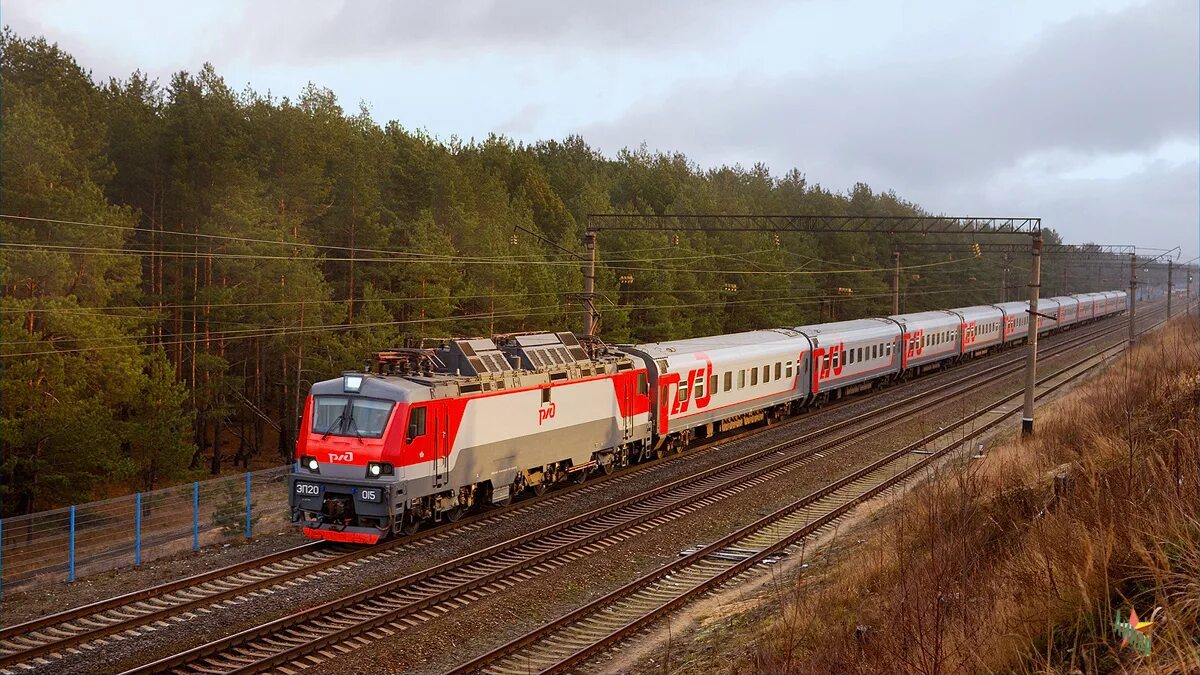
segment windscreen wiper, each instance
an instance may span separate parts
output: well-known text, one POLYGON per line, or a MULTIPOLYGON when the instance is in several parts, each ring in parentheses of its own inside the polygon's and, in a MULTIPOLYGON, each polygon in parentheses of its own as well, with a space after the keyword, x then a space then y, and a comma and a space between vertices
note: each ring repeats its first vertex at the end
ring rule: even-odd
POLYGON ((325 440, 333 433, 334 429, 339 427, 344 419, 345 415, 343 413, 333 420, 322 436, 322 440, 325 440))
POLYGON ((359 444, 363 444, 361 432, 358 430, 357 425, 354 419, 352 411, 350 415, 346 420, 348 428, 353 430, 355 436, 358 440, 359 444))
POLYGON ((339 428, 348 415, 349 414, 352 419, 352 404, 350 400, 347 400, 341 414, 331 423, 322 436, 322 440, 326 440, 333 432, 335 428, 339 428))

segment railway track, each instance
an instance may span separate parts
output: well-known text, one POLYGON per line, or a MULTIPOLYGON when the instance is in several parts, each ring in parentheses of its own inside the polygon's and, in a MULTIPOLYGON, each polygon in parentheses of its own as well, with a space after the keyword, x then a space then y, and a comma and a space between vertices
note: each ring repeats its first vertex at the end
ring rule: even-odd
MULTIPOLYGON (((304 667, 296 660, 324 648, 347 649, 419 624, 453 608, 583 557, 776 477, 858 440, 866 424, 874 433, 936 405, 944 403, 987 381, 1004 378, 1020 368, 1003 363, 978 374, 899 401, 884 409, 896 411, 882 420, 878 410, 787 441, 651 491, 581 515, 514 540, 324 604, 135 669, 127 672, 239 673, 304 667), (795 447, 838 429, 854 429, 841 436, 798 451, 795 447), (776 457, 787 450, 797 450, 782 458, 776 457)), ((1073 348, 1075 340, 1056 347, 1055 353, 1073 348)))
MULTIPOLYGON (((905 481, 1022 410, 1010 404, 1022 395, 1020 390, 974 412, 959 421, 891 453, 694 552, 687 554, 572 612, 449 671, 453 675, 484 672, 506 674, 559 673, 577 670, 591 657, 622 642, 673 611, 703 595, 748 577, 762 561, 795 549, 804 539, 828 530, 855 506, 905 481), (947 436, 952 437, 939 448, 914 460, 912 454, 947 436), (1000 414, 977 427, 973 422, 998 410, 1000 414), (971 424, 971 431, 955 437, 953 433, 971 424), (739 556, 720 555, 731 550, 747 553, 739 556)), ((1122 344, 1087 357, 1040 379, 1039 400, 1125 351, 1122 344)))
MULTIPOLYGON (((512 516, 516 510, 561 502, 583 491, 596 490, 653 469, 659 464, 676 458, 672 456, 639 466, 635 469, 474 516, 456 524, 433 528, 417 537, 392 541, 372 548, 354 548, 314 542, 249 561, 92 604, 0 630, 0 669, 30 670, 47 664, 49 659, 77 645, 93 646, 107 636, 136 637, 138 630, 166 620, 175 620, 200 607, 235 601, 247 594, 293 582, 346 565, 359 564, 445 539, 452 534, 464 534, 512 516)), ((1048 349, 1046 356, 1120 330, 1120 323, 1103 322, 1048 349)), ((1018 352, 1004 352, 1015 357, 968 376, 976 377, 1012 366, 1021 360, 1018 352)), ((715 441, 723 445, 757 433, 755 429, 715 441)), ((918 396, 953 389, 958 383, 950 382, 918 396)), ((712 471, 698 473, 689 480, 704 480, 712 471)), ((764 456, 767 450, 747 456, 751 458, 764 456)), ((808 419, 806 414, 784 425, 808 419)), ((701 447, 687 456, 695 456, 706 449, 701 447)), ((845 428, 844 421, 828 429, 845 428)), ((847 403, 825 408, 826 412, 847 403)), ((850 402, 863 400, 851 397, 850 402)))

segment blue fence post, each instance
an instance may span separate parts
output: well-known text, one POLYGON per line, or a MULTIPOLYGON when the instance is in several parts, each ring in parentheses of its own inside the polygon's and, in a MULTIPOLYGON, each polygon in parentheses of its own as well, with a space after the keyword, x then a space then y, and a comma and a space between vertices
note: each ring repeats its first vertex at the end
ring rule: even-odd
POLYGON ((135 494, 135 506, 136 510, 135 517, 135 566, 140 566, 141 562, 141 531, 142 509, 142 494, 139 492, 135 494))
POLYGON ((69 583, 74 583, 75 579, 75 541, 76 519, 76 509, 75 505, 70 505, 70 528, 69 551, 69 558, 68 562, 69 570, 69 583))
POLYGON ((198 481, 194 481, 193 486, 193 551, 197 553, 199 549, 198 532, 199 497, 199 492, 198 481))
POLYGON ((246 472, 245 476, 246 484, 246 505, 245 528, 245 536, 247 539, 251 538, 251 476, 250 472, 246 472))

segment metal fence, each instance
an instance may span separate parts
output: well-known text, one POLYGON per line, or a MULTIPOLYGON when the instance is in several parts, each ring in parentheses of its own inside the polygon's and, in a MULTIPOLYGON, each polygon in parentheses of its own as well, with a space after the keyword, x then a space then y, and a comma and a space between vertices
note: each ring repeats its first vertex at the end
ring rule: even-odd
POLYGON ((188 550, 199 551, 202 546, 284 529, 289 521, 286 486, 288 465, 234 476, 219 478, 0 520, 0 589, 53 581, 72 582, 79 576, 132 565, 188 550))

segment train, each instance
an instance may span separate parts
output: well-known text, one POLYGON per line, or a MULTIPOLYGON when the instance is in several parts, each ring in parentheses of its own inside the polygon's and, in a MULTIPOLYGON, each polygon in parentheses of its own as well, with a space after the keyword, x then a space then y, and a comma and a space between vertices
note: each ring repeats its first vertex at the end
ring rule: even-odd
POLYGON ((428 522, 453 522, 471 508, 507 504, 521 493, 541 494, 550 486, 683 450, 701 440, 748 426, 768 424, 860 391, 890 384, 1026 341, 1030 320, 1036 320, 1039 336, 1127 311, 1126 292, 1108 291, 1040 299, 1036 318, 1024 302, 1010 302, 650 343, 609 345, 593 336, 550 332, 448 340, 427 348, 399 348, 378 352, 364 369, 314 384, 306 399, 288 484, 292 522, 309 538, 364 544, 415 531, 428 522))

